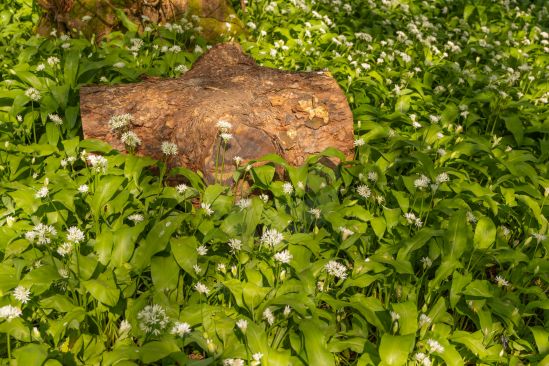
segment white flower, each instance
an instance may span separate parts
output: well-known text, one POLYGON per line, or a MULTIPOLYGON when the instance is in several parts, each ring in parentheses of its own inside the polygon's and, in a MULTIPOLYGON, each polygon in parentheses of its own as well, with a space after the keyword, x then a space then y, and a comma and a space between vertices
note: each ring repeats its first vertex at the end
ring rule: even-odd
POLYGON ((201 246, 197 247, 197 251, 198 255, 203 256, 207 255, 208 249, 205 245, 199 245, 201 246))
POLYGON ((291 183, 289 182, 285 182, 283 185, 283 192, 286 194, 291 195, 293 193, 294 189, 291 183))
POLYGON ((429 118, 431 122, 431 123, 435 124, 439 122, 440 121, 440 117, 435 115, 430 115, 429 118))
POLYGON ((188 186, 184 184, 180 184, 175 187, 176 191, 180 194, 183 194, 188 188, 188 186))
POLYGON ((201 283, 202 282, 198 282, 194 285, 194 289, 198 292, 207 296, 210 291, 207 286, 201 283))
POLYGON ((11 216, 7 216, 5 222, 8 227, 12 227, 13 225, 17 220, 15 217, 11 216))
POLYGON ((10 305, 7 305, 0 307, 0 319, 5 319, 9 322, 14 319, 21 316, 22 312, 19 308, 10 305))
POLYGON ((176 144, 171 142, 165 141, 161 143, 161 150, 164 155, 169 156, 173 156, 177 155, 178 151, 178 148, 176 144))
POLYGON ((495 277, 495 280, 498 286, 501 287, 507 287, 511 284, 509 282, 499 275, 495 277))
POLYGON ((371 193, 371 191, 367 185, 359 185, 356 190, 359 195, 364 198, 366 198, 370 197, 371 193))
POLYGON ((432 265, 432 260, 428 257, 422 257, 421 260, 422 263, 424 268, 430 268, 432 265))
POLYGON ((40 223, 40 224, 34 226, 33 230, 26 233, 25 236, 26 239, 32 242, 36 241, 37 245, 43 245, 51 243, 51 237, 57 236, 57 231, 53 226, 40 223))
POLYGON ((223 263, 218 263, 216 267, 216 269, 220 272, 225 273, 226 271, 226 265, 223 263))
POLYGON ((45 66, 46 68, 45 64, 42 63, 38 65, 37 64, 36 71, 40 71, 38 72, 45 70, 45 66))
POLYGON ((160 335, 162 331, 169 324, 169 319, 164 309, 158 304, 151 305, 147 305, 144 309, 139 312, 137 317, 140 322, 140 327, 144 332, 149 333, 155 335, 160 335))
POLYGON ((398 312, 392 311, 390 313, 392 321, 394 322, 399 320, 400 318, 400 314, 396 313, 398 312))
POLYGON ((131 114, 127 113, 126 114, 116 115, 112 116, 109 121, 108 123, 110 128, 113 132, 120 132, 128 128, 133 120, 133 116, 131 114))
POLYGON ((35 197, 38 198, 43 198, 47 196, 49 192, 48 188, 45 186, 43 186, 36 192, 35 197))
POLYGON ((290 314, 292 310, 292 308, 288 305, 286 305, 283 311, 283 315, 287 318, 290 314))
POLYGON ((330 260, 325 266, 325 270, 326 270, 328 274, 339 278, 343 280, 347 277, 347 268, 342 264, 334 260, 330 260))
POLYGON ((89 186, 85 184, 78 186, 78 191, 83 194, 87 193, 89 190, 89 186))
POLYGON ((25 95, 30 99, 33 101, 38 101, 41 99, 41 95, 39 91, 36 89, 31 87, 25 91, 25 95))
POLYGON ((54 56, 50 56, 49 58, 48 56, 47 63, 51 66, 57 65, 60 61, 59 58, 58 58, 54 56))
POLYGON ((419 122, 415 121, 413 121, 412 126, 416 129, 421 128, 422 126, 419 122))
POLYGON ((120 69, 125 67, 127 65, 123 62, 118 62, 112 65, 114 68, 118 68, 120 69))
POLYGON ((204 212, 207 216, 211 216, 214 212, 211 208, 211 205, 208 203, 203 202, 201 203, 201 207, 204 211, 204 212))
POLYGON ((193 267, 193 269, 197 275, 201 273, 202 269, 203 268, 199 265, 198 264, 194 264, 193 267))
POLYGON ((425 366, 431 366, 431 361, 425 353, 419 352, 413 357, 417 360, 416 361, 420 362, 420 365, 425 366))
POLYGON ((440 174, 436 177, 436 183, 439 184, 444 183, 442 182, 447 182, 449 181, 449 177, 447 173, 445 172, 444 172, 440 174))
POLYGON ((253 362, 250 364, 253 366, 257 366, 261 364, 261 360, 263 356, 263 354, 261 353, 254 353, 252 356, 253 362))
POLYGON ((81 19, 83 22, 87 22, 91 20, 93 18, 89 15, 86 15, 81 18, 81 19))
POLYGON ((122 142, 129 147, 135 147, 141 144, 141 140, 134 131, 127 131, 122 134, 121 139, 122 142))
POLYGON ((232 252, 234 253, 237 251, 241 250, 242 246, 242 244, 241 240, 237 239, 230 239, 228 243, 229 247, 230 247, 232 252))
POLYGON ((377 172, 373 171, 370 171, 368 174, 368 180, 373 181, 371 182, 376 182, 378 180, 378 176, 377 172))
POLYGON ((182 337, 187 334, 191 333, 191 328, 189 324, 185 322, 176 322, 172 328, 171 333, 180 337, 182 337))
POLYGON ((233 159, 234 162, 237 167, 240 165, 243 159, 239 156, 234 156, 233 159))
POLYGON ((419 318, 419 323, 418 325, 420 328, 427 324, 429 324, 433 321, 432 320, 430 317, 425 314, 421 314, 419 318))
POLYGON ((181 64, 177 66, 176 66, 174 70, 177 72, 182 73, 184 73, 188 71, 188 67, 186 65, 182 64, 181 64))
POLYGON ((361 138, 357 138, 359 139, 355 139, 353 144, 354 144, 355 148, 356 147, 364 146, 365 145, 365 141, 361 138))
POLYGON ((539 243, 545 240, 546 239, 546 235, 544 235, 540 233, 535 233, 531 235, 537 240, 537 243, 539 243))
POLYGON ((60 268, 58 271, 59 275, 63 278, 65 279, 69 278, 70 274, 68 270, 65 268, 60 268))
POLYGON ((132 328, 131 324, 126 320, 125 319, 121 321, 118 331, 120 336, 129 334, 132 328))
POLYGON ((262 194, 258 197, 265 203, 267 203, 269 200, 269 196, 266 194, 262 194))
POLYGON ((223 120, 219 120, 216 124, 216 126, 219 130, 222 133, 226 133, 231 130, 233 126, 232 125, 230 122, 223 120))
POLYGON ((420 190, 429 186, 430 182, 431 182, 429 178, 424 175, 421 175, 419 178, 414 181, 414 186, 420 190))
POLYGON ((279 232, 275 229, 267 229, 262 235, 261 240, 260 238, 261 243, 268 246, 273 247, 281 243, 284 238, 282 233, 279 232))
POLYGON ((428 341, 427 342, 430 348, 430 351, 431 353, 436 352, 440 353, 444 352, 444 347, 437 341, 433 339, 428 339, 428 341))
POLYGON ((138 213, 136 213, 129 216, 128 217, 129 220, 135 222, 135 223, 140 222, 142 222, 144 219, 143 215, 138 213))
POLYGON ((57 253, 63 257, 69 255, 73 250, 73 243, 67 242, 62 243, 57 249, 57 253))
POLYGON ((48 117, 54 124, 58 125, 62 125, 63 123, 63 121, 59 115, 55 114, 49 114, 48 117))
POLYGON ((294 258, 288 250, 284 250, 284 251, 279 252, 274 255, 274 259, 279 262, 284 263, 288 263, 294 258))
POLYGON ((237 327, 243 332, 246 332, 248 324, 248 321, 244 319, 239 319, 236 323, 237 327))
POLYGON ((100 155, 90 154, 88 154, 86 158, 86 159, 92 167, 92 171, 95 173, 106 173, 107 168, 108 166, 108 162, 106 158, 100 155))
POLYGON ((232 139, 233 137, 233 135, 229 133, 221 133, 220 136, 222 140, 226 143, 232 139))
POLYGON ((317 219, 319 219, 321 215, 321 210, 317 208, 311 208, 307 211, 317 219))
POLYGON ((273 325, 274 321, 275 321, 275 317, 271 310, 268 308, 266 308, 263 313, 262 315, 263 319, 265 319, 269 325, 273 325))
POLYGON ((348 238, 350 236, 354 234, 355 233, 351 230, 345 227, 342 226, 337 229, 342 233, 342 239, 344 240, 348 238))
POLYGON ((471 211, 469 211, 466 213, 466 217, 467 221, 473 224, 477 222, 478 219, 476 217, 471 211))
POLYGON ((22 286, 18 286, 14 289, 13 294, 14 298, 24 304, 28 302, 30 299, 30 294, 31 294, 30 290, 22 286))
POLYGON ((242 198, 235 204, 242 210, 243 210, 250 207, 252 203, 252 200, 250 199, 242 198))
POLYGON ((71 227, 67 229, 67 240, 70 242, 79 243, 85 240, 85 236, 83 232, 78 228, 74 226, 71 227))

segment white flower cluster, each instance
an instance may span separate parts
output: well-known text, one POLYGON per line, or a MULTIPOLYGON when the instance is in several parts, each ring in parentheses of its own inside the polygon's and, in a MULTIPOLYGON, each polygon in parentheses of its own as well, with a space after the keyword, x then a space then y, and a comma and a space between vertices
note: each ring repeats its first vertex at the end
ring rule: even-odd
POLYGON ((108 165, 108 162, 106 158, 100 155, 90 154, 88 154, 86 159, 89 164, 90 164, 92 172, 102 174, 106 173, 108 165))
POLYGON ((161 150, 164 155, 169 156, 173 156, 177 155, 178 151, 178 146, 174 143, 168 141, 164 141, 161 145, 161 150))
POLYGON ((404 216, 407 221, 408 224, 413 224, 418 227, 422 227, 423 223, 422 220, 413 213, 411 212, 407 213, 405 213, 404 216))
POLYGON ((275 261, 286 264, 290 262, 293 258, 292 254, 288 251, 290 250, 285 250, 275 254, 273 257, 275 261))
POLYGON ((147 305, 144 309, 139 312, 137 317, 140 322, 140 328, 146 333, 156 335, 160 335, 163 330, 165 329, 169 322, 169 318, 168 318, 164 309, 158 304, 151 305, 147 305))
POLYGON ((18 286, 14 289, 13 294, 14 298, 24 304, 28 302, 30 299, 30 294, 31 294, 30 290, 21 285, 19 286, 18 286))
POLYGON ((175 322, 174 326, 172 328, 170 333, 176 335, 180 337, 182 337, 188 334, 192 331, 191 327, 188 323, 184 322, 175 322))
POLYGON ((260 240, 261 244, 271 247, 271 248, 274 247, 282 242, 284 238, 283 234, 279 232, 275 229, 267 229, 262 235, 261 239, 260 240))
POLYGON ((325 269, 329 275, 340 278, 342 280, 346 279, 347 277, 347 268, 342 264, 334 260, 331 260, 325 265, 325 269))
POLYGON ((4 319, 8 321, 9 322, 14 319, 21 316, 22 315, 22 311, 18 308, 11 305, 7 305, 0 307, 0 319, 4 319))
POLYGON ((33 242, 39 245, 43 245, 51 243, 52 237, 56 237, 57 233, 56 229, 53 226, 40 223, 34 226, 33 230, 29 231, 25 233, 25 238, 31 242, 33 242))
POLYGON ((127 130, 131 127, 131 123, 133 122, 133 117, 131 114, 127 113, 126 114, 116 115, 112 116, 109 121, 108 123, 111 130, 112 131, 117 133, 121 133, 127 130))

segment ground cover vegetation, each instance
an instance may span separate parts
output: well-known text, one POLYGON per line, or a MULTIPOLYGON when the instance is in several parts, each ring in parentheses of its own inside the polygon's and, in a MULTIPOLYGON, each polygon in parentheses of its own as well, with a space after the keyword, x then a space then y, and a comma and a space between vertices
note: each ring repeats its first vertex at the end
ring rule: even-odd
MULTIPOLYGON (((265 156, 267 164, 253 169, 241 161, 234 179, 250 179, 255 193, 246 197, 227 185, 205 185, 199 174, 182 168, 166 172, 165 165, 175 148, 165 142, 166 159, 159 161, 116 152, 102 142, 81 140, 77 89, 84 84, 136 82, 143 75, 173 77, 183 74, 209 45, 197 35, 195 19, 157 26, 144 19, 145 33, 137 34, 135 25, 126 21, 127 31, 114 33, 100 42, 62 34, 40 37, 32 34, 39 15, 30 0, 13 0, 0 3, 0 355, 2 364, 35 365, 114 365, 155 364, 221 365, 380 365, 549 364, 547 199, 548 195, 549 10, 545 1, 465 1, 327 0, 249 1, 246 13, 238 12, 248 32, 236 39, 262 65, 292 70, 322 70, 335 76, 347 95, 355 117, 355 159, 330 169, 313 156, 302 167, 290 167, 279 156, 265 156), (172 187, 163 182, 168 174, 184 177, 187 183, 172 187), (275 167, 284 168, 285 176, 275 176, 275 167)), ((124 130, 128 151, 139 150, 139 139, 124 130)), ((111 127, 125 126, 132 116, 112 116, 111 127)), ((220 122, 220 137, 230 141, 230 124, 220 122)), ((340 157, 340 152, 328 149, 324 155, 340 157)))

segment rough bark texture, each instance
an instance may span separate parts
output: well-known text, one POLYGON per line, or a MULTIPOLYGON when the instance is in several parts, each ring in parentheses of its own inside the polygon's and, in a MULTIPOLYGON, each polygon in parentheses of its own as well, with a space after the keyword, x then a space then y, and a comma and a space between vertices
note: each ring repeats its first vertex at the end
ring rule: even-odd
POLYGON ((228 32, 226 21, 231 23, 231 33, 239 32, 241 28, 240 20, 236 19, 235 12, 226 0, 38 0, 37 2, 45 12, 37 26, 37 33, 47 36, 54 28, 59 33, 77 33, 81 32, 88 37, 94 36, 100 39, 112 31, 119 30, 123 25, 119 17, 116 13, 118 8, 143 31, 145 23, 141 16, 145 16, 155 23, 163 23, 177 21, 185 14, 198 16, 203 29, 202 35, 209 39, 214 39, 220 35, 228 32), (89 21, 82 18, 86 16, 91 16, 89 21))
POLYGON ((178 144, 179 154, 171 164, 202 171, 210 181, 215 171, 216 154, 221 140, 215 125, 220 120, 225 120, 233 124, 232 133, 234 137, 220 156, 225 162, 225 177, 229 176, 233 168, 232 157, 239 156, 246 160, 257 158, 268 153, 277 153, 284 157, 290 164, 299 165, 311 154, 320 152, 329 147, 339 148, 350 158, 353 153, 353 116, 344 94, 332 77, 322 72, 290 72, 258 66, 252 59, 243 53, 239 45, 230 43, 216 46, 200 58, 189 72, 176 79, 150 79, 139 83, 110 86, 92 86, 82 87, 80 92, 83 129, 85 138, 94 138, 106 141, 122 152, 125 148, 116 135, 110 131, 108 121, 114 115, 129 113, 134 117, 133 130, 143 141, 138 150, 138 154, 161 158, 161 141, 170 141, 178 144))

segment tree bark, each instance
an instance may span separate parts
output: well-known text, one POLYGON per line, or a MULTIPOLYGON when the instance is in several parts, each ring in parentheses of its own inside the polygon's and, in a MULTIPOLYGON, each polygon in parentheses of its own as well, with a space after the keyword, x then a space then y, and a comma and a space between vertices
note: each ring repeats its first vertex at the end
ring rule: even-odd
POLYGON ((215 46, 198 60, 190 71, 176 79, 152 78, 139 83, 109 86, 85 86, 80 89, 81 109, 84 137, 104 140, 123 152, 125 148, 118 135, 110 130, 108 122, 112 116, 128 113, 133 116, 132 130, 143 140, 136 153, 151 156, 158 159, 162 159, 161 142, 168 141, 177 144, 179 153, 171 162, 171 166, 182 166, 202 171, 208 180, 212 182, 216 169, 216 162, 225 161, 223 177, 229 177, 234 169, 233 158, 239 156, 245 161, 270 153, 277 153, 294 165, 302 164, 308 155, 320 152, 329 147, 339 148, 349 159, 353 154, 353 116, 344 94, 333 77, 323 72, 290 72, 258 66, 251 58, 243 53, 239 45, 230 43, 215 46), (223 119, 233 125, 231 132, 233 136, 226 146, 222 143, 216 123, 223 119))

